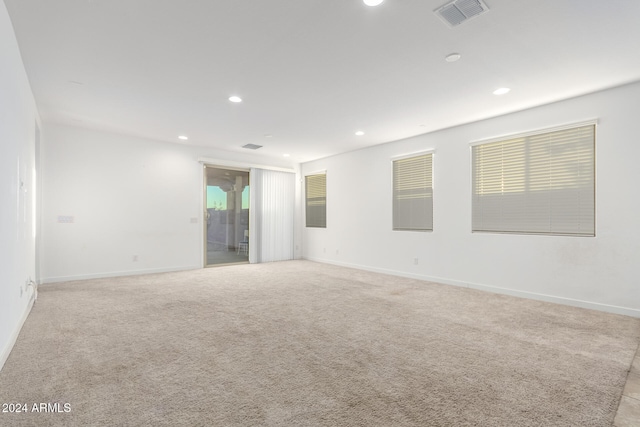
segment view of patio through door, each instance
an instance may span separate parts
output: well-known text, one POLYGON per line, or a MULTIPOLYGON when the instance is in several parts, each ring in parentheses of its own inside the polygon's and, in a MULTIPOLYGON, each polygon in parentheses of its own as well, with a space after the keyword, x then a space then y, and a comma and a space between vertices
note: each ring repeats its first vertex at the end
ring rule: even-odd
POLYGON ((249 250, 249 170, 237 170, 212 166, 205 166, 205 204, 206 208, 205 249, 205 266, 238 263, 247 263, 249 250))

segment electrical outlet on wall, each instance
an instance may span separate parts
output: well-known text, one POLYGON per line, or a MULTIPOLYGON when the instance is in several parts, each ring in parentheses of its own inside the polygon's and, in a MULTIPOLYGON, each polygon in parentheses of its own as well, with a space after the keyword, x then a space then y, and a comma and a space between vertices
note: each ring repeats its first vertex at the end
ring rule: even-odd
POLYGON ((138 260, 138 255, 133 255, 132 257, 132 261, 135 262, 139 261, 138 260))
POLYGON ((416 256, 414 259, 414 265, 418 265, 419 264, 419 260, 416 256))

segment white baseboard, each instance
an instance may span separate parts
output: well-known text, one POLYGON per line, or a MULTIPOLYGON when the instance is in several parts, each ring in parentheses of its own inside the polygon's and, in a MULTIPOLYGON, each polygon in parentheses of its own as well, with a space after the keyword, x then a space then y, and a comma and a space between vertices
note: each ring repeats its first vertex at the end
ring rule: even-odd
POLYGON ((5 346, 0 353, 0 371, 1 371, 11 352, 16 342, 20 332, 35 302, 32 294, 30 301, 27 306, 18 324, 13 332, 10 336, 8 341, 5 346))
POLYGON ((192 266, 172 267, 166 268, 160 268, 136 270, 108 272, 91 274, 62 276, 45 278, 42 279, 42 284, 58 283, 61 282, 82 280, 104 278, 126 276, 160 273, 191 270, 203 268, 199 265, 197 266, 192 266))
POLYGON ((319 258, 304 258, 306 260, 374 272, 415 279, 456 286, 470 288, 495 293, 509 295, 524 298, 549 302, 617 314, 640 318, 640 310, 631 308, 555 296, 488 285, 459 281, 445 278, 430 276, 395 270, 374 267, 319 258))

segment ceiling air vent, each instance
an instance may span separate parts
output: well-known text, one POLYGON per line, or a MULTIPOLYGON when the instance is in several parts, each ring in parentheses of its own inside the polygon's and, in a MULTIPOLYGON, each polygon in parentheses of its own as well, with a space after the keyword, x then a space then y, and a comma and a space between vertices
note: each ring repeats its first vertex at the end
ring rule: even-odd
POLYGON ((447 24, 452 27, 456 26, 462 23, 487 11, 488 9, 487 5, 481 0, 455 0, 448 3, 435 10, 435 13, 447 24))
POLYGON ((243 146, 242 147, 242 148, 254 150, 256 150, 264 146, 253 144, 247 144, 243 146))

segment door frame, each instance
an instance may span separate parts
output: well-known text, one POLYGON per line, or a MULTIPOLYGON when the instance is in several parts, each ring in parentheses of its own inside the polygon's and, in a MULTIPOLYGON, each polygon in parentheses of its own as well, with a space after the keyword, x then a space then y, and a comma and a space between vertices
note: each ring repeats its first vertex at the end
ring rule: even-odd
MULTIPOLYGON (((218 163, 203 162, 203 172, 202 205, 203 219, 202 238, 203 268, 240 264, 245 264, 249 262, 248 260, 239 262, 219 264, 208 264, 208 258, 207 247, 208 243, 207 239, 208 235, 207 222, 208 218, 207 199, 207 185, 208 181, 207 168, 242 172, 246 172, 248 175, 248 181, 249 191, 251 195, 251 170, 249 167, 233 166, 226 166, 224 162, 218 163)), ((250 217, 252 208, 251 203, 251 198, 249 198, 249 215, 250 217)), ((249 233, 249 247, 251 247, 251 233, 249 233)), ((246 227, 250 230, 250 220, 246 227)))

